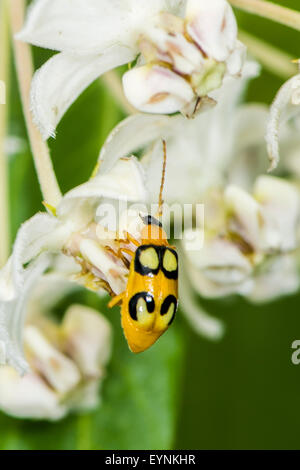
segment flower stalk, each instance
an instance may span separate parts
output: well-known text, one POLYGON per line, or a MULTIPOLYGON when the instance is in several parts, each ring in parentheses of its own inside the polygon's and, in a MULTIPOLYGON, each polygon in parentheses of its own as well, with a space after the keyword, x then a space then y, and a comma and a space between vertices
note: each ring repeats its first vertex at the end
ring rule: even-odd
POLYGON ((115 100, 124 112, 129 115, 136 113, 137 111, 127 100, 124 93, 121 79, 118 74, 115 70, 112 70, 103 75, 102 79, 105 84, 109 90, 111 94, 115 100))
POLYGON ((6 0, 2 0, 0 4, 0 81, 4 84, 5 104, 0 104, 0 230, 1 234, 0 241, 0 268, 4 265, 7 260, 9 253, 10 229, 9 212, 8 207, 9 203, 8 190, 8 171, 7 156, 5 152, 5 142, 7 123, 7 99, 8 91, 7 86, 8 82, 9 58, 9 43, 7 23, 7 4, 6 0))
POLYGON ((247 12, 253 14, 257 15, 276 22, 296 30, 300 31, 300 12, 278 5, 268 1, 260 0, 229 0, 232 6, 238 8, 247 12))
POLYGON ((247 46, 248 50, 263 66, 268 71, 285 80, 289 78, 297 73, 297 66, 293 61, 294 57, 264 41, 252 35, 245 31, 239 30, 239 39, 247 46))
MULTIPOLYGON (((56 178, 52 163, 48 146, 43 140, 41 135, 34 123, 32 117, 30 110, 30 87, 34 71, 31 51, 29 45, 16 40, 13 40, 14 52, 16 68, 24 114, 33 156, 34 161, 42 194, 45 201, 56 208, 61 198, 61 193, 56 178)), ((25 7, 25 0, 15 0, 10 3, 10 17, 12 33, 14 34, 20 31, 24 21, 25 7)))

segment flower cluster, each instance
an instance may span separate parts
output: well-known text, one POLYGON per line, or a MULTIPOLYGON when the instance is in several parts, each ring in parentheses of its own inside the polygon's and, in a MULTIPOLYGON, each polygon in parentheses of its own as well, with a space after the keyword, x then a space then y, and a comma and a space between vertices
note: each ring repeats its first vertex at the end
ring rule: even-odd
POLYGON ((237 27, 234 15, 226 0, 150 0, 87 0, 78 0, 74 3, 57 0, 36 0, 30 8, 25 26, 17 37, 32 44, 60 51, 45 64, 36 74, 32 84, 31 102, 35 120, 45 139, 54 134, 58 123, 68 108, 85 88, 99 76, 110 70, 133 61, 138 57, 138 66, 125 74, 123 80, 125 93, 130 102, 141 111, 167 114, 181 111, 188 115, 193 115, 203 102, 215 103, 213 99, 203 99, 207 94, 220 87, 226 74, 240 74, 245 50, 237 38, 237 27))
MULTIPOLYGON (((106 174, 93 177, 90 181, 72 190, 66 194, 53 214, 39 213, 26 222, 19 231, 11 257, 0 273, 0 363, 7 363, 23 373, 29 368, 24 358, 22 344, 22 328, 26 313, 25 300, 32 295, 32 288, 43 272, 49 270, 101 294, 104 289, 112 295, 119 294, 125 288, 128 271, 128 260, 118 257, 119 242, 114 241, 119 237, 113 231, 113 227, 103 226, 97 220, 97 209, 105 199, 113 204, 119 201, 143 201, 146 196, 142 169, 135 158, 119 160, 111 171, 106 174)), ((125 224, 121 229, 125 234, 128 230, 125 224)), ((124 239, 125 244, 131 243, 124 239)))
POLYGON ((0 407, 9 414, 24 418, 57 420, 66 415, 69 411, 82 410, 88 410, 98 405, 99 401, 99 387, 105 375, 105 367, 110 357, 111 351, 111 328, 109 322, 98 312, 81 305, 71 305, 65 314, 62 323, 59 325, 49 319, 47 315, 55 300, 70 290, 70 284, 59 276, 47 275, 39 281, 26 305, 26 324, 24 330, 24 345, 25 355, 30 366, 30 370, 24 376, 20 376, 13 367, 5 366, 0 368, 0 407))
POLYGON ((258 73, 257 65, 251 62, 245 64, 244 77, 228 79, 222 90, 217 107, 188 121, 181 116, 158 116, 137 115, 127 118, 115 128, 102 149, 100 159, 104 168, 109 168, 112 163, 122 155, 132 153, 142 147, 146 149, 141 161, 145 169, 151 198, 155 200, 159 187, 158 175, 161 167, 161 136, 167 141, 168 155, 167 178, 164 197, 167 204, 203 203, 205 225, 184 230, 181 256, 183 267, 180 280, 181 288, 180 302, 183 310, 193 327, 200 333, 211 338, 217 338, 222 335, 223 327, 217 320, 210 317, 193 302, 193 290, 202 296, 214 298, 239 293, 254 302, 262 302, 297 291, 299 284, 298 268, 299 226, 299 191, 297 182, 299 172, 299 137, 294 133, 298 123, 284 126, 282 142, 285 154, 282 171, 297 177, 295 183, 269 176, 260 176, 267 168, 267 151, 264 138, 269 118, 268 106, 252 104, 239 104, 239 99, 249 79, 258 73), (177 177, 180 170, 180 185, 177 177), (201 247, 194 249, 193 244, 201 247))
MULTIPOLYGON (((56 300, 75 288, 84 287, 99 295, 108 294, 116 299, 126 290, 131 262, 145 227, 149 203, 157 203, 160 193, 169 209, 173 203, 182 208, 189 203, 192 207, 192 224, 183 227, 180 240, 175 240, 181 259, 179 266, 180 302, 187 319, 197 332, 214 340, 220 338, 224 331, 223 324, 201 309, 193 294, 213 298, 237 293, 254 302, 266 301, 298 290, 300 197, 299 184, 299 116, 295 116, 299 102, 299 75, 292 78, 281 88, 269 112, 265 105, 239 103, 248 81, 259 74, 259 65, 246 57, 245 47, 237 38, 237 23, 227 0, 35 0, 28 10, 27 19, 16 40, 59 51, 34 74, 31 86, 31 108, 34 120, 44 140, 55 135, 56 127, 67 110, 85 88, 98 77, 122 65, 130 65, 120 82, 127 99, 139 112, 117 124, 102 147, 93 176, 86 182, 66 193, 55 208, 45 201, 47 212, 38 213, 22 225, 16 238, 11 256, 0 272, 0 368, 0 407, 11 415, 40 419, 59 419, 72 410, 92 408, 97 405, 100 385, 111 350, 111 334, 109 322, 100 314, 82 305, 71 305, 59 324, 51 319, 56 300), (279 177, 262 175, 266 170, 268 149, 272 170, 279 162, 279 125, 282 126, 282 144, 285 148, 285 159, 279 164, 279 177), (193 211, 200 202, 204 207, 204 220, 193 225, 193 211), (163 142, 167 149, 167 166, 162 168, 163 142), (108 208, 119 217, 111 219, 106 213, 108 208), (142 157, 138 160, 135 156, 139 150, 142 157)), ((162 222, 177 223, 177 214, 170 211, 163 214, 162 222)), ((151 267, 154 261, 146 256, 145 263, 151 267)))
POLYGON ((192 237, 192 230, 186 231, 183 247, 185 253, 186 265, 191 283, 200 295, 214 298, 234 293, 238 293, 258 302, 269 300, 295 291, 299 286, 299 278, 296 254, 299 244, 300 193, 296 186, 279 178, 268 176, 260 176, 256 181, 251 195, 237 186, 231 185, 224 190, 211 192, 205 200, 205 227, 197 227, 198 234, 192 237), (196 240, 202 236, 202 230, 206 236, 202 250, 192 250, 190 239, 196 240))
POLYGON ((186 9, 185 17, 181 18, 165 11, 158 15, 156 23, 142 33, 139 38, 139 46, 142 56, 141 62, 147 63, 127 72, 123 77, 124 91, 130 103, 143 112, 159 113, 164 114, 173 113, 179 110, 188 117, 194 115, 203 104, 213 104, 215 100, 207 98, 208 94, 221 87, 225 74, 236 75, 240 74, 243 63, 244 46, 237 42, 237 27, 233 13, 229 5, 225 1, 215 0, 208 3, 188 0, 186 9))

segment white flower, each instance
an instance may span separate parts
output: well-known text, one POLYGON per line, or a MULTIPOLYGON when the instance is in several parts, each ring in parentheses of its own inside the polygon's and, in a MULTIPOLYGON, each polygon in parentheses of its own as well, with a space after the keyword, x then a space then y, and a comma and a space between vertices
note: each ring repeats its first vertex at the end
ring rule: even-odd
POLYGON ((113 242, 117 237, 114 232, 107 236, 111 228, 103 226, 97 219, 97 209, 106 201, 112 205, 120 201, 143 202, 147 197, 142 168, 134 157, 127 159, 120 159, 109 172, 99 174, 86 183, 72 190, 64 196, 59 206, 51 209, 53 213, 39 213, 26 222, 19 230, 14 246, 12 255, 6 265, 0 272, 0 363, 11 365, 22 373, 28 370, 27 364, 24 358, 22 345, 24 320, 26 313, 26 303, 36 282, 46 270, 56 273, 63 273, 66 278, 73 280, 97 292, 101 292, 103 288, 113 294, 118 294, 124 290, 127 281, 128 267, 116 253, 120 245, 113 242), (67 258, 69 262, 66 267, 67 258))
POLYGON ((26 24, 16 38, 35 45, 61 51, 53 57, 36 73, 32 87, 32 108, 35 120, 45 139, 54 134, 58 123, 70 105, 91 82, 104 73, 123 64, 130 63, 138 57, 138 66, 124 74, 124 91, 130 102, 142 111, 167 114, 181 111, 190 116, 199 109, 201 98, 220 86, 226 74, 240 74, 245 49, 237 40, 237 26, 232 10, 226 0, 151 0, 35 0, 29 10, 26 24))
MULTIPOLYGON (((192 120, 187 120, 180 116, 163 116, 135 115, 126 119, 114 129, 104 145, 99 157, 102 171, 108 171, 122 155, 128 155, 141 148, 145 149, 142 161, 146 172, 151 201, 156 203, 159 192, 162 158, 161 138, 165 139, 167 144, 167 167, 163 199, 167 204, 178 203, 200 203, 208 190, 228 181, 244 178, 243 185, 247 187, 252 184, 260 164, 265 169, 267 160, 261 151, 267 114, 266 107, 255 105, 237 106, 248 78, 257 74, 258 70, 256 63, 249 63, 245 66, 244 79, 227 78, 221 91, 218 106, 210 110, 205 114, 200 114, 192 120)), ((219 339, 224 331, 224 326, 220 321, 211 317, 198 306, 193 299, 194 294, 190 288, 190 281, 186 282, 188 274, 181 261, 182 270, 179 283, 180 303, 189 321, 199 333, 212 339, 219 339)))
MULTIPOLYGON (((148 188, 151 194, 152 200, 156 202, 159 191, 162 159, 162 148, 161 139, 165 139, 167 144, 167 171, 164 190, 164 198, 165 202, 197 203, 206 190, 213 186, 223 183, 227 177, 229 164, 231 169, 229 176, 234 179, 239 171, 239 166, 241 161, 248 163, 249 153, 256 145, 262 146, 267 116, 266 107, 257 105, 239 105, 241 96, 250 77, 256 76, 258 72, 257 64, 249 61, 245 66, 243 79, 228 77, 224 83, 222 90, 216 91, 213 96, 218 100, 218 105, 204 114, 200 114, 193 119, 187 120, 180 116, 163 116, 136 114, 126 119, 115 128, 107 139, 100 153, 101 169, 105 171, 111 168, 118 159, 125 155, 130 155, 142 147, 146 149, 142 162, 146 170, 148 188)), ((266 167, 267 159, 253 157, 252 165, 257 175, 258 168, 257 163, 263 171, 266 167)), ((251 186, 251 169, 249 164, 249 177, 251 186)))
MULTIPOLYGON (((297 187, 290 183, 281 179, 267 176, 261 176, 256 181, 252 195, 235 186, 228 186, 220 196, 218 202, 223 212, 223 222, 220 229, 210 225, 210 220, 214 219, 207 213, 207 222, 204 227, 205 239, 202 249, 193 250, 190 242, 183 240, 183 246, 185 254, 186 268, 189 273, 189 277, 196 291, 204 297, 218 297, 235 293, 243 295, 254 301, 263 301, 293 292, 299 287, 299 277, 295 252, 299 247, 299 240, 297 234, 299 227, 300 205, 300 195, 297 187)), ((185 235, 189 241, 192 234, 187 231, 185 235)), ((204 207, 210 207, 208 202, 204 207)))
POLYGON ((104 376, 105 368, 111 354, 111 328, 108 322, 100 313, 81 305, 73 305, 68 308, 60 325, 53 322, 45 315, 50 313, 58 298, 57 291, 62 295, 66 294, 73 286, 58 275, 46 275, 37 281, 30 299, 24 306, 26 313, 26 324, 24 330, 24 346, 26 359, 30 365, 30 369, 24 376, 20 376, 15 369, 7 365, 0 368, 0 409, 11 415, 23 418, 56 420, 61 418, 71 411, 79 409, 89 409, 95 407, 99 402, 99 387, 104 376), (46 311, 43 301, 46 294, 48 304, 46 311), (56 296, 49 298, 54 291, 56 296))
MULTIPOLYGON (((198 332, 213 338, 219 338, 223 331, 222 324, 202 311, 194 299, 195 292, 203 296, 215 298, 235 293, 245 296, 253 302, 270 300, 278 296, 295 292, 299 285, 298 266, 299 194, 298 187, 290 182, 277 178, 257 176, 267 170, 267 153, 264 139, 268 116, 267 106, 253 104, 239 105, 239 98, 244 86, 244 81, 228 78, 224 84, 218 106, 192 120, 186 120, 180 116, 162 116, 136 115, 126 119, 113 131, 101 150, 100 159, 104 168, 109 168, 121 155, 134 153, 136 149, 144 149, 142 162, 145 167, 152 200, 156 200, 159 189, 162 150, 160 138, 166 139, 168 153, 164 199, 166 203, 204 203, 205 227, 199 227, 194 234, 185 228, 180 256, 182 268, 180 279, 180 303, 188 319, 198 332), (203 249, 191 250, 191 238, 198 246, 204 231, 205 235, 203 249)), ((288 134, 284 143, 288 162, 289 155, 299 148, 299 139, 294 127, 288 134)), ((298 169, 300 168, 298 150, 298 169)))

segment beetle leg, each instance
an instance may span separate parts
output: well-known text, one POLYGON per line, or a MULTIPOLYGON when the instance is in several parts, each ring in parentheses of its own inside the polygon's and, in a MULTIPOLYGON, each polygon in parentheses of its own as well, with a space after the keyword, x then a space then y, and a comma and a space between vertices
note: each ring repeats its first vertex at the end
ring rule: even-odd
POLYGON ((119 239, 119 242, 122 242, 126 243, 130 242, 137 246, 140 246, 141 243, 133 237, 130 233, 125 231, 124 234, 125 232, 125 237, 127 238, 123 239, 119 239))
POLYGON ((124 256, 123 251, 131 256, 135 255, 134 254, 131 250, 124 248, 119 248, 117 254, 117 255, 122 261, 126 267, 127 268, 129 269, 130 265, 130 261, 124 256))
POLYGON ((121 260, 124 264, 126 268, 129 268, 130 264, 130 261, 123 255, 122 251, 124 251, 128 253, 129 255, 133 256, 133 252, 130 251, 132 250, 128 250, 121 248, 120 247, 116 253, 111 247, 107 246, 106 245, 105 249, 116 257, 121 259, 121 260))
POLYGON ((125 248, 121 248, 123 247, 119 248, 118 253, 118 255, 122 254, 122 252, 123 252, 133 257, 134 256, 134 252, 132 250, 125 248))
POLYGON ((130 233, 126 232, 125 232, 127 239, 132 243, 137 246, 140 246, 141 243, 133 237, 130 233))
POLYGON ((122 303, 124 295, 124 292, 112 298, 108 304, 109 309, 110 308, 114 308, 113 307, 122 303))

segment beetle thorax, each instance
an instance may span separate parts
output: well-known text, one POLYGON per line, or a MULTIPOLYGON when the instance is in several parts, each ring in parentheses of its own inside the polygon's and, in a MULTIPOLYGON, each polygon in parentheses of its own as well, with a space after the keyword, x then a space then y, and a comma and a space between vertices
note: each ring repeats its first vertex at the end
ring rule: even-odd
POLYGON ((142 244, 145 245, 149 244, 160 245, 168 245, 167 236, 164 230, 159 226, 151 224, 150 224, 142 228, 141 232, 142 244))

